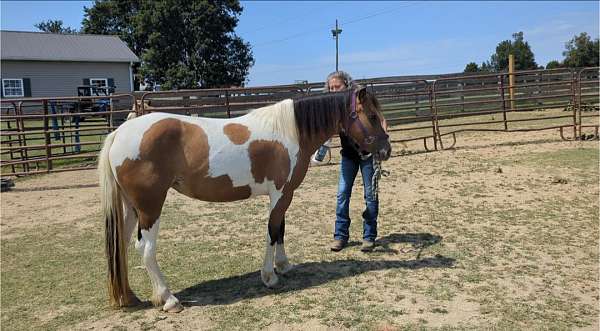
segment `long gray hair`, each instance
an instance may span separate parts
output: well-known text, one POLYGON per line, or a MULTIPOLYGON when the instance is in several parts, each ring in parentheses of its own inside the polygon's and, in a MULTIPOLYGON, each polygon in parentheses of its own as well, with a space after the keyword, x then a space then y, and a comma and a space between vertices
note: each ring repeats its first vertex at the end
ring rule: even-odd
POLYGON ((347 73, 347 72, 339 70, 341 71, 336 71, 329 74, 326 79, 324 86, 323 92, 327 93, 330 92, 329 83, 330 80, 334 78, 340 79, 345 85, 347 89, 353 88, 354 87, 354 83, 351 76, 347 73))

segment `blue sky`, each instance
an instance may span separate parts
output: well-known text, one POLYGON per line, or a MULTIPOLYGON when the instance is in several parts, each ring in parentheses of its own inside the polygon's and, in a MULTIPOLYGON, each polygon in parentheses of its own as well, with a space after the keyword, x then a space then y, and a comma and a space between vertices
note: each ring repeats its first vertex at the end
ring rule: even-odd
MULTIPOLYGON (((327 74, 335 69, 335 43, 330 33, 337 18, 343 31, 340 36, 340 68, 347 71, 357 78, 404 75, 461 72, 468 61, 479 63, 489 59, 499 41, 511 38, 512 33, 522 31, 530 44, 538 63, 544 65, 552 59, 561 60, 565 42, 580 32, 586 32, 596 39, 599 35, 599 5, 598 1, 470 2, 422 2, 416 1, 396 2, 388 1, 376 2, 349 1, 273 2, 243 1, 244 10, 236 31, 243 39, 251 44, 256 62, 249 75, 249 86, 292 83, 296 80, 322 81, 327 74)), ((68 27, 79 28, 83 17, 83 6, 93 6, 91 1, 59 1, 51 2, 1 1, 1 29, 35 31, 33 24, 45 19, 62 19, 68 27)))

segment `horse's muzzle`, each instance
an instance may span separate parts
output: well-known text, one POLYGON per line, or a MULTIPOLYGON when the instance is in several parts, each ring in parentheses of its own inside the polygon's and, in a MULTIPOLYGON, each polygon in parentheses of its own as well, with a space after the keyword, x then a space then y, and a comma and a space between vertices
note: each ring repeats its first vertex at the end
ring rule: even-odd
POLYGON ((374 157, 376 160, 385 161, 389 159, 391 155, 391 145, 387 142, 380 148, 378 148, 377 152, 374 153, 374 157))

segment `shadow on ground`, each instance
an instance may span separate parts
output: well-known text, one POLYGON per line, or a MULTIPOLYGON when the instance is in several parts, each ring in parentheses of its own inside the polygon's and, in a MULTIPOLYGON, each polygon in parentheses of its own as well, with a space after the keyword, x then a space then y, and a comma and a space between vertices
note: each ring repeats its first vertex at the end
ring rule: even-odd
POLYGON ((424 249, 438 243, 442 240, 441 236, 428 233, 410 233, 400 234, 394 233, 377 240, 377 246, 375 253, 379 252, 396 254, 401 253, 417 252, 416 260, 419 260, 424 249), (390 244, 401 244, 406 243, 410 244, 412 248, 400 250, 394 249, 390 247, 390 244))
MULTIPOLYGON (((185 306, 198 306, 231 304, 244 299, 252 299, 282 293, 302 290, 318 286, 335 280, 358 275, 371 271, 393 269, 450 268, 454 266, 456 260, 440 255, 421 259, 393 261, 380 260, 376 261, 366 261, 353 259, 321 262, 309 262, 296 265, 294 269, 284 276, 280 276, 280 287, 273 289, 265 288, 260 279, 260 271, 253 272, 227 278, 207 281, 194 285, 175 294, 185 306)), ((407 242, 420 244, 425 243, 439 242, 441 237, 428 234, 400 234, 389 236, 380 240, 382 247, 393 242, 407 242)))

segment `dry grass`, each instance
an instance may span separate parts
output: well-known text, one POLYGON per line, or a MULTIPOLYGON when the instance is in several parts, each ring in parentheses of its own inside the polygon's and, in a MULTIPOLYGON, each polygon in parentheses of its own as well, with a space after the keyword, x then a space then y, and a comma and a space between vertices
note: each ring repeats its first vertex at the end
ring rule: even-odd
MULTIPOLYGON (((158 259, 174 293, 184 301, 185 311, 171 316, 147 305, 128 311, 112 311, 107 304, 102 240, 102 223, 99 219, 98 196, 94 172, 64 173, 18 181, 15 191, 2 194, 1 317, 2 329, 216 329, 318 330, 343 329, 399 330, 532 329, 598 329, 598 203, 598 142, 562 142, 556 132, 537 132, 527 136, 511 134, 460 134, 457 149, 423 154, 419 141, 395 149, 405 148, 406 155, 394 157, 384 165, 392 174, 381 181, 378 248, 371 254, 361 253, 356 244, 339 253, 330 253, 338 165, 311 168, 287 215, 286 237, 288 254, 297 268, 281 279, 281 287, 271 290, 264 288, 259 277, 266 227, 267 199, 261 198, 238 203, 212 204, 190 200, 174 193, 170 194, 162 217, 158 259)), ((151 285, 136 253, 130 253, 132 286, 141 298, 149 298, 151 285)), ((353 245, 361 238, 362 191, 360 177, 355 188, 351 215, 354 221, 351 231, 353 245)))

